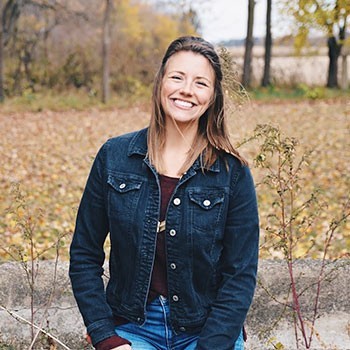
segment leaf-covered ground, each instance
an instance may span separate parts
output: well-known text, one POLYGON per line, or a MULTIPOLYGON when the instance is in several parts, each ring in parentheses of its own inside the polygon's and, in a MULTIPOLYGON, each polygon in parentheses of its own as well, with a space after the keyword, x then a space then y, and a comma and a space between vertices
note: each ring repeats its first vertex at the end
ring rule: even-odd
MULTIPOLYGON (((61 258, 67 258, 69 244, 74 226, 75 216, 83 188, 94 156, 102 143, 110 137, 147 126, 150 112, 137 108, 105 111, 93 110, 86 111, 25 113, 0 114, 0 151, 1 157, 0 180, 0 259, 14 258, 24 260, 31 256, 39 256, 44 259, 53 258, 59 250, 61 258), (33 237, 33 249, 30 253, 30 242, 33 237), (55 244, 59 240, 60 250, 55 244)), ((319 236, 321 241, 329 221, 341 212, 341 204, 349 195, 350 175, 349 119, 350 105, 343 101, 328 102, 291 102, 268 104, 255 104, 247 105, 230 117, 230 127, 235 143, 251 135, 256 125, 263 123, 272 123, 279 126, 286 135, 297 137, 300 142, 300 152, 309 149, 314 150, 309 166, 303 171, 303 183, 305 195, 315 187, 322 187, 323 195, 327 203, 323 213, 324 218, 310 235, 315 239, 319 236)), ((350 248, 349 227, 348 223, 339 230, 332 244, 331 257, 340 257, 350 248)), ((263 229, 267 216, 271 211, 271 195, 258 186, 260 213, 263 229)), ((258 151, 258 145, 253 142, 241 147, 241 152, 252 162, 258 151)), ((260 170, 252 168, 257 183, 262 175, 260 170)), ((270 248, 262 251, 262 256, 274 255, 270 248)))
MULTIPOLYGON (((350 103, 344 100, 340 101, 320 101, 296 103, 290 102, 282 102, 278 104, 259 104, 244 112, 240 120, 242 134, 249 134, 254 127, 258 124, 268 123, 278 127, 288 137, 294 137, 298 140, 296 162, 305 152, 312 151, 307 166, 302 167, 298 181, 300 188, 295 193, 294 203, 296 208, 308 200, 313 193, 317 193, 318 201, 306 207, 294 222, 293 243, 294 257, 306 257, 319 258, 323 257, 324 242, 328 239, 331 232, 329 228, 344 215, 349 215, 350 182, 350 103), (249 131, 246 132, 244 125, 249 125, 249 131)), ((282 257, 275 244, 276 240, 265 236, 265 227, 270 225, 268 217, 275 214, 280 209, 273 205, 277 197, 265 186, 257 186, 262 232, 261 247, 261 256, 266 257, 282 257), (269 243, 271 239, 274 244, 269 243)), ((348 256, 350 249, 350 227, 348 219, 336 228, 326 257, 335 258, 348 256)), ((257 156, 258 146, 255 142, 247 145, 247 153, 249 160, 257 156)), ((264 173, 260 169, 252 168, 257 184, 261 179, 264 173)))

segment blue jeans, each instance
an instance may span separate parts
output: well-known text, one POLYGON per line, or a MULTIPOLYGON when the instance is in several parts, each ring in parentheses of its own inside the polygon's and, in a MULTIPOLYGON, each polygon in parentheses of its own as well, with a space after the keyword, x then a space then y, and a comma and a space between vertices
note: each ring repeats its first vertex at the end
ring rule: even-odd
MULTIPOLYGON (((120 336, 128 340, 132 343, 132 350, 195 350, 198 339, 198 334, 175 334, 172 330, 170 325, 169 314, 170 311, 168 301, 164 297, 160 296, 147 306, 147 318, 145 323, 141 326, 133 323, 129 323, 116 327, 116 333, 120 336)), ((244 350, 243 332, 242 331, 232 350, 244 350)))

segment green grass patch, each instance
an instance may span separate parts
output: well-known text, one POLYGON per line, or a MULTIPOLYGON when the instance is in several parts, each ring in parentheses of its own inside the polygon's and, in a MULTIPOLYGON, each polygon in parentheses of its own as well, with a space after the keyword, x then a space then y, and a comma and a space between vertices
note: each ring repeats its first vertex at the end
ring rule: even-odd
POLYGON ((308 86, 304 84, 300 84, 294 88, 283 87, 279 87, 272 85, 265 87, 261 87, 252 89, 248 91, 250 96, 254 100, 266 101, 283 100, 311 100, 334 99, 342 99, 349 98, 350 94, 350 89, 345 90, 335 89, 331 89, 319 86, 313 87, 308 86))
POLYGON ((4 113, 29 112, 40 112, 48 110, 57 112, 74 111, 80 111, 95 108, 102 110, 109 110, 113 108, 127 108, 135 105, 136 103, 138 105, 150 100, 150 91, 145 91, 141 94, 117 95, 113 92, 108 103, 102 103, 100 96, 93 92, 78 90, 70 90, 65 92, 58 92, 50 91, 46 93, 40 92, 41 93, 26 92, 21 96, 12 97, 6 98, 4 102, 0 106, 0 112, 4 113))

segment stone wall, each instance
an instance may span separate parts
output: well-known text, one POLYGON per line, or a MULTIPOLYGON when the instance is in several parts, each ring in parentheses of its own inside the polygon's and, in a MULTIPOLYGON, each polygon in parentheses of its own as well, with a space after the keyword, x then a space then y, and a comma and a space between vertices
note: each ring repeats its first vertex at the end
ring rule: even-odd
MULTIPOLYGON (((4 263, 0 265, 0 306, 5 309, 0 309, 0 349, 28 349, 30 344, 31 327, 20 318, 31 321, 31 295, 33 295, 34 322, 59 339, 64 345, 50 346, 49 338, 40 333, 33 349, 90 349, 84 339, 85 329, 72 294, 67 271, 68 267, 67 263, 59 263, 56 270, 53 261, 44 261, 36 265, 37 272, 35 280, 34 293, 30 292, 30 284, 23 266, 18 263, 4 263)), ((286 349, 297 350, 293 320, 293 313, 290 304, 285 302, 291 295, 290 281, 286 262, 270 261, 261 261, 259 268, 259 281, 254 300, 247 319, 248 340, 246 344, 246 350, 262 350, 275 349, 282 345, 286 349)), ((350 350, 350 259, 326 264, 324 278, 321 285, 320 301, 311 349, 330 349, 350 350)), ((301 295, 301 306, 307 324, 314 311, 314 301, 321 262, 312 260, 302 260, 295 263, 294 268, 298 291, 301 295)), ((306 349, 300 341, 300 349, 306 349)))

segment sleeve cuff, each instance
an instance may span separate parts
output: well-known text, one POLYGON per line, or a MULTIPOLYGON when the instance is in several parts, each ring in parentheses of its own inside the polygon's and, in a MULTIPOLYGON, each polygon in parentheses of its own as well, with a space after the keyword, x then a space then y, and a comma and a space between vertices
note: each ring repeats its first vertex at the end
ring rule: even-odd
POLYGON ((98 350, 109 350, 119 346, 124 345, 126 344, 131 345, 131 342, 123 338, 116 335, 109 338, 102 340, 104 341, 99 342, 95 345, 95 349, 98 350))

